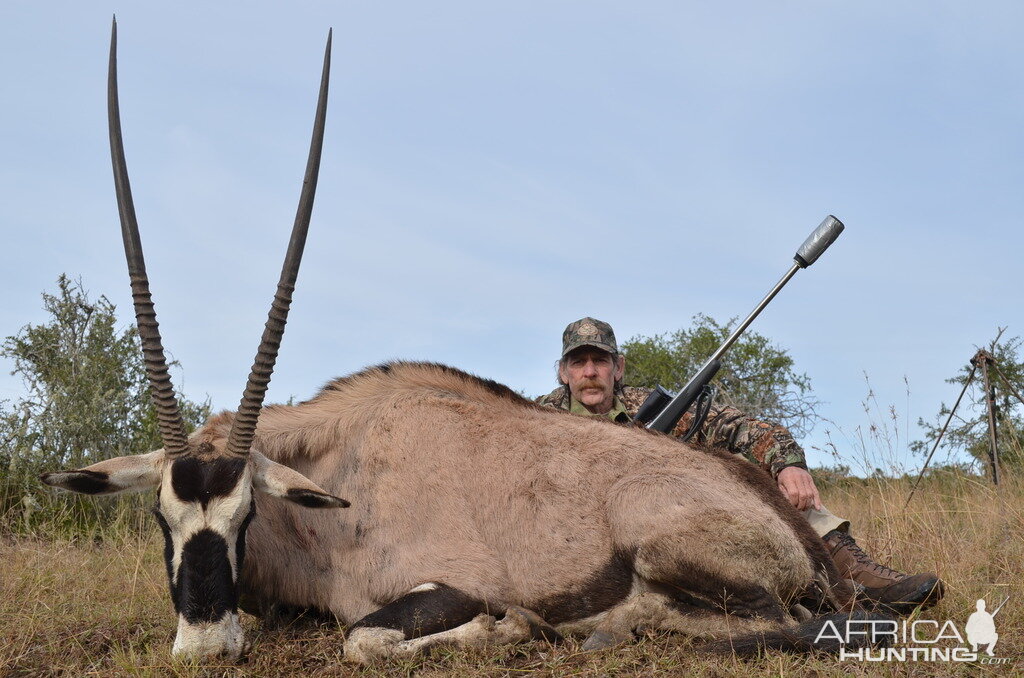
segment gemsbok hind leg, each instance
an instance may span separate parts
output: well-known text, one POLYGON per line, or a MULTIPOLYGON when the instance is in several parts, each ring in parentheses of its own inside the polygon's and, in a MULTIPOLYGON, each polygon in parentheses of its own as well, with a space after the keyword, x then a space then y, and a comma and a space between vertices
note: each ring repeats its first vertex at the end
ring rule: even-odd
POLYGON ((584 645, 583 650, 601 649, 612 645, 600 643, 618 633, 620 642, 626 633, 650 631, 668 631, 711 642, 696 645, 695 650, 704 653, 728 654, 734 653, 740 656, 755 656, 767 650, 796 651, 800 652, 821 651, 837 653, 844 647, 851 649, 888 643, 888 636, 874 638, 868 633, 855 632, 846 636, 849 641, 845 646, 834 639, 852 621, 857 629, 868 628, 868 623, 884 621, 895 624, 890 617, 860 610, 833 614, 804 621, 782 623, 758 617, 746 618, 681 602, 673 596, 658 591, 648 591, 631 597, 606 614, 584 645))
POLYGON ((440 645, 470 647, 518 642, 534 639, 559 640, 559 634, 532 611, 517 607, 509 607, 500 621, 490 614, 493 610, 485 603, 447 585, 430 583, 415 588, 404 596, 358 621, 349 631, 344 647, 346 660, 362 664, 389 658, 414 656, 440 645))
POLYGON ((682 602, 671 594, 655 590, 649 590, 632 596, 615 607, 604 616, 583 644, 582 649, 587 651, 604 649, 630 641, 636 632, 655 631, 668 631, 706 640, 727 638, 734 634, 748 634, 756 632, 776 631, 784 626, 779 622, 762 618, 747 618, 730 615, 723 611, 682 602))
POLYGON ((714 496, 709 489, 684 477, 661 473, 642 473, 625 478, 612 489, 607 511, 615 547, 631 555, 633 570, 639 583, 638 595, 604 617, 585 645, 589 650, 620 642, 641 626, 674 630, 701 637, 719 637, 727 624, 740 625, 744 631, 777 628, 794 623, 786 608, 789 602, 813 580, 814 571, 800 541, 781 517, 769 513, 752 497, 714 496))

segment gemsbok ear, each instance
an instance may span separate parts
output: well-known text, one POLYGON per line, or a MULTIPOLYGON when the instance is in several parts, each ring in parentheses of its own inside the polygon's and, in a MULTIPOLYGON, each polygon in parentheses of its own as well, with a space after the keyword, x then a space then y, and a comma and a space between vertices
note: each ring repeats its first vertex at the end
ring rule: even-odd
POLYGON ((160 482, 160 470, 164 454, 163 449, 145 454, 120 457, 108 459, 79 470, 51 472, 42 474, 39 479, 45 484, 67 491, 91 495, 110 495, 128 492, 138 492, 156 488, 160 482))
POLYGON ((290 468, 275 462, 252 450, 250 454, 256 464, 252 480, 255 488, 267 494, 287 500, 308 508, 346 508, 351 505, 348 501, 331 495, 300 473, 290 468))

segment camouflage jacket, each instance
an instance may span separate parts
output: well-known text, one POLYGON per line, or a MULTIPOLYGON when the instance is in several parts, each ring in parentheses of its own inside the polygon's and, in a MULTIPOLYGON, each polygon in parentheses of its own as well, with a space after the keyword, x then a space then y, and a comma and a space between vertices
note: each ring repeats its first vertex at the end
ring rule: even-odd
MULTIPOLYGON (((754 419, 731 407, 718 407, 713 405, 704 424, 692 440, 702 445, 722 447, 758 465, 775 478, 785 467, 794 466, 806 469, 806 459, 803 451, 785 427, 754 419)), ((621 403, 629 417, 633 416, 650 393, 650 389, 635 387, 625 387, 617 396, 617 404, 621 403)), ((572 408, 567 388, 563 386, 537 399, 538 404, 568 410, 572 408)), ((689 428, 693 416, 692 411, 687 411, 671 435, 678 437, 689 428)))

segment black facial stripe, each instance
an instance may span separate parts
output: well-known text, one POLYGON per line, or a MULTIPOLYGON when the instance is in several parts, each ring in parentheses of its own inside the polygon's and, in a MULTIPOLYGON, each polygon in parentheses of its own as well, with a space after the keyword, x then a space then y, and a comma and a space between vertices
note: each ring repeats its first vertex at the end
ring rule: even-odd
POLYGON ((215 458, 210 461, 201 461, 191 455, 174 460, 171 471, 171 485, 177 497, 183 501, 189 502, 200 501, 204 509, 211 498, 229 495, 236 487, 246 464, 246 460, 242 458, 215 458))
MULTIPOLYGON (((81 470, 67 473, 67 477, 60 485, 69 490, 80 493, 93 495, 107 493, 116 489, 109 481, 109 475, 104 472, 81 470)), ((57 475, 48 473, 42 476, 44 483, 47 477, 57 475)))
POLYGON ((237 535, 236 544, 236 569, 240 577, 245 553, 245 541, 247 528, 256 514, 255 500, 251 500, 250 507, 248 512, 241 524, 237 535))
POLYGON ((228 554, 228 544, 222 536, 208 529, 203 529, 193 535, 184 545, 176 580, 172 585, 177 590, 178 612, 190 623, 211 622, 219 620, 227 613, 237 611, 238 592, 232 575, 228 554))
POLYGON ((160 527, 165 539, 164 556, 172 602, 176 613, 180 612, 178 596, 178 591, 173 582, 173 570, 172 566, 173 554, 173 543, 170 528, 166 520, 160 512, 158 507, 154 507, 152 511, 160 527))

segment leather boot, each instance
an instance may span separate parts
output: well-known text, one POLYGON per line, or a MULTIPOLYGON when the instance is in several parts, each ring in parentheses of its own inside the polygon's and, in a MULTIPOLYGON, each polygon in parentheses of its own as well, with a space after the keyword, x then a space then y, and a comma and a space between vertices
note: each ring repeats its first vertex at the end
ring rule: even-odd
POLYGON ((918 606, 926 608, 935 604, 944 595, 944 584, 933 572, 907 575, 875 562, 860 548, 849 534, 838 530, 833 530, 824 536, 823 540, 841 576, 854 581, 864 597, 875 606, 901 615, 908 615, 918 606))

